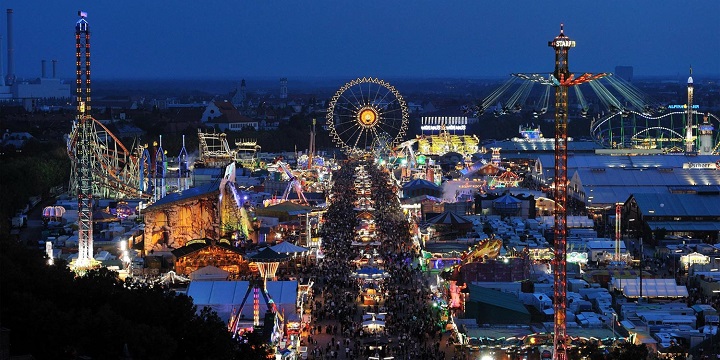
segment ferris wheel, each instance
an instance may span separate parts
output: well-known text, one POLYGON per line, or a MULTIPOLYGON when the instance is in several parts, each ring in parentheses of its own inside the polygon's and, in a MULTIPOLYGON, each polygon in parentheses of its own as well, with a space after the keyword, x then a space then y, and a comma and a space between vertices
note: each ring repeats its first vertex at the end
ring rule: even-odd
POLYGON ((326 119, 333 141, 341 148, 348 153, 373 152, 373 145, 379 141, 386 142, 385 138, 389 139, 389 145, 395 145, 402 141, 408 125, 408 110, 405 101, 396 89, 391 85, 383 80, 375 78, 358 78, 347 83, 338 90, 330 101, 326 119))

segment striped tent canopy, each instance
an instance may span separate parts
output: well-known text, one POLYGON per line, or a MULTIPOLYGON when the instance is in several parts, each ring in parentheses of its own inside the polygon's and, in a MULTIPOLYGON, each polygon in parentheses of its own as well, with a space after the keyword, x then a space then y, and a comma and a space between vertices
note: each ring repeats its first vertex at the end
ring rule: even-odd
POLYGON ((281 254, 275 251, 268 247, 254 255, 249 257, 249 260, 255 262, 281 262, 287 260, 290 256, 283 254, 281 254))
POLYGON ((427 220, 428 224, 443 225, 450 225, 469 224, 473 224, 470 220, 462 216, 456 214, 450 211, 446 211, 441 214, 427 220))

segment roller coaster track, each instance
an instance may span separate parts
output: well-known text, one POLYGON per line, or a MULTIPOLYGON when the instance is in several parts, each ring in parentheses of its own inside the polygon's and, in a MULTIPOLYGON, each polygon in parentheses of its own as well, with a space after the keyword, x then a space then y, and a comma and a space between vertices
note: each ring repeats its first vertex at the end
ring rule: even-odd
MULTIPOLYGON (((91 167, 93 176, 95 180, 93 184, 93 192, 99 196, 113 198, 136 198, 140 197, 149 198, 151 194, 142 193, 140 187, 139 158, 127 149, 117 137, 104 125, 97 120, 93 118, 92 128, 93 127, 91 159, 91 167)), ((77 156, 76 150, 80 127, 74 126, 67 142, 67 149, 73 168, 76 164, 77 156)), ((78 180, 74 174, 78 173, 72 169, 69 187, 70 193, 76 193, 78 180)))

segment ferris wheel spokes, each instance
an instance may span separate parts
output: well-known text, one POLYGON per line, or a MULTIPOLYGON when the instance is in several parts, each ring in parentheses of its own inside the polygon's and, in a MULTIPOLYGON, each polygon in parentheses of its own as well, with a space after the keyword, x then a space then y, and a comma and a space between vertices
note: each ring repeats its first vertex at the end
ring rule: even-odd
POLYGON ((351 153, 373 151, 374 144, 383 143, 397 144, 401 141, 406 131, 408 119, 408 112, 406 104, 396 89, 387 83, 376 78, 358 78, 347 83, 339 89, 331 100, 326 119, 334 142, 345 151, 351 153), (382 135, 383 141, 377 141, 382 135))

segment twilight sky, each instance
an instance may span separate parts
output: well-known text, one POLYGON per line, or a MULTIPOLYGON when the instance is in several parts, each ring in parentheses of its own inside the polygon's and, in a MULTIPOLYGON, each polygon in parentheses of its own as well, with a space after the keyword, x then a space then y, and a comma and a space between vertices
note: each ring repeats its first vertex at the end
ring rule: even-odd
MULTIPOLYGON (((616 65, 633 65, 636 76, 657 75, 685 76, 691 64, 696 75, 720 75, 720 0, 677 1, 673 0, 534 1, 436 0, 321 0, 299 1, 174 0, 74 1, 40 0, 6 0, 3 5, 14 10, 15 58, 17 77, 34 78, 40 76, 40 61, 57 59, 59 77, 74 78, 74 27, 79 9, 88 12, 91 34, 93 77, 98 79, 163 78, 198 78, 231 79, 260 77, 303 76, 351 77, 362 76, 400 77, 469 77, 504 76, 513 72, 551 72, 554 65, 554 53, 546 44, 559 33, 559 23, 564 22, 566 34, 578 44, 570 53, 570 71, 611 72, 616 65)), ((0 33, 3 37, 1 53, 4 73, 7 64, 7 37, 5 11, 0 9, 0 33)))

